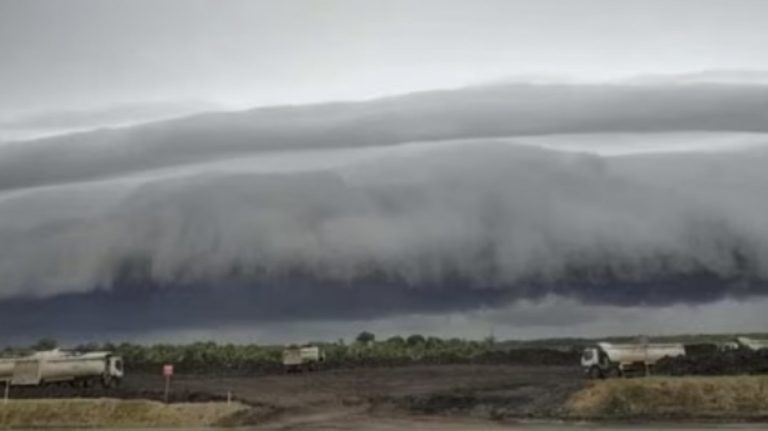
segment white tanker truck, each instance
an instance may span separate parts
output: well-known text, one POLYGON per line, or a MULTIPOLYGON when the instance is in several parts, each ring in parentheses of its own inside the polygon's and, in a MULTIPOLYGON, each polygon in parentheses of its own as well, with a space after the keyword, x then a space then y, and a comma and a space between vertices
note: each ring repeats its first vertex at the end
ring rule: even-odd
POLYGON ((122 358, 109 352, 97 352, 81 353, 54 350, 50 351, 39 352, 24 357, 0 359, 0 381, 4 381, 16 386, 30 386, 54 383, 68 383, 85 387, 98 383, 106 387, 116 386, 120 383, 124 375, 122 358))
POLYGON ((649 343, 627 344, 616 344, 604 342, 599 342, 596 347, 585 348, 581 358, 581 364, 586 374, 592 378, 619 377, 639 373, 644 374, 651 371, 656 362, 664 357, 685 356, 685 349, 683 344, 671 343, 649 343))
POLYGON ((746 337, 737 337, 738 346, 742 346, 750 350, 756 351, 764 349, 768 349, 768 339, 758 339, 746 337))
POLYGON ((311 371, 317 369, 320 364, 325 361, 325 353, 317 346, 307 346, 303 347, 290 347, 285 349, 282 354, 282 361, 284 368, 287 372, 300 371, 311 371))

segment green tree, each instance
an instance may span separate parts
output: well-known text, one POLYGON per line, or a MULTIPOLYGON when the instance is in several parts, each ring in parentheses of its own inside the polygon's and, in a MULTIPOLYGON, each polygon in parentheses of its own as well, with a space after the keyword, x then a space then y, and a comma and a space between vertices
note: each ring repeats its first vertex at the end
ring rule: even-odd
POLYGON ((414 334, 409 336, 406 340, 406 342, 409 347, 413 347, 417 346, 422 345, 425 343, 425 339, 422 335, 418 334, 414 334))
POLYGON ((400 337, 399 335, 388 338, 385 343, 393 347, 400 348, 401 348, 406 345, 406 343, 405 339, 401 336, 400 337))
POLYGON ((356 341, 362 344, 366 345, 371 343, 375 341, 375 335, 372 333, 367 331, 363 331, 356 337, 356 341))
POLYGON ((441 347, 443 344, 443 340, 439 338, 434 336, 431 336, 427 338, 425 342, 428 349, 435 349, 441 347))

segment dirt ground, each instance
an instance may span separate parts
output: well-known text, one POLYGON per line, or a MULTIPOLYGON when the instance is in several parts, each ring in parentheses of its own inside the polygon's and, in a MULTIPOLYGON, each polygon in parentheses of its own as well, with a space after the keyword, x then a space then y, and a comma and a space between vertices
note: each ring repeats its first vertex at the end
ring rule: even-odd
MULTIPOLYGON (((225 400, 230 393, 233 399, 274 412, 271 418, 278 422, 291 418, 301 420, 330 415, 377 415, 381 417, 408 415, 433 415, 490 419, 549 418, 558 416, 567 398, 585 384, 580 369, 576 367, 489 365, 432 365, 383 368, 365 368, 326 370, 306 373, 245 376, 175 375, 171 385, 171 401, 200 401, 225 400)), ((13 389, 13 397, 66 397, 71 396, 162 399, 164 383, 162 375, 136 374, 128 372, 126 379, 119 389, 104 390, 100 388, 75 389, 64 386, 45 389, 13 389)), ((260 422, 266 419, 262 416, 253 421, 260 422)))
MULTIPOLYGON (((583 387, 584 381, 579 368, 547 366, 460 365, 414 366, 390 368, 365 368, 323 371, 310 373, 244 377, 177 376, 172 385, 173 391, 181 393, 205 393, 224 398, 230 391, 234 398, 253 405, 272 406, 281 411, 306 412, 331 410, 343 407, 356 409, 361 408, 385 414, 394 411, 421 414, 457 415, 496 419, 513 418, 540 418, 557 416, 569 395, 583 387)), ((163 382, 160 376, 135 376, 128 384, 147 389, 160 389, 163 382)))

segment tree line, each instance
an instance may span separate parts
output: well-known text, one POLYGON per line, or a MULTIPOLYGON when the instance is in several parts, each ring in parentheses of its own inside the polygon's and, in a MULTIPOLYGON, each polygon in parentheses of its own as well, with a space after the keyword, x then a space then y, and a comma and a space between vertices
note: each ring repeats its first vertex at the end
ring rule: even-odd
MULTIPOLYGON (((544 348, 508 348, 500 346, 492 337, 480 341, 455 338, 447 339, 417 334, 406 336, 395 336, 379 341, 372 332, 363 331, 350 343, 340 340, 333 342, 315 342, 305 344, 321 347, 326 356, 322 367, 329 368, 368 366, 392 366, 414 364, 508 363, 543 365, 571 365, 578 362, 578 352, 574 350, 563 351, 544 348)), ((155 372, 164 364, 172 363, 178 372, 197 373, 277 372, 282 369, 282 353, 286 346, 280 345, 271 345, 219 343, 210 341, 185 344, 160 344, 146 345, 131 343, 90 343, 77 346, 73 349, 81 352, 107 350, 122 356, 127 370, 155 372)), ((44 339, 26 348, 7 348, 2 352, 6 356, 28 353, 37 350, 48 350, 59 346, 54 339, 44 339)))

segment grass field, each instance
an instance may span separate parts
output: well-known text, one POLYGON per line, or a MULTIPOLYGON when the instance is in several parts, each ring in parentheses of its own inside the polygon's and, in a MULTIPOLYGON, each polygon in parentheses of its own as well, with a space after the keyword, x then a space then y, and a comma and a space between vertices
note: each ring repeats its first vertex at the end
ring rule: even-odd
POLYGON ((615 379, 591 382, 586 388, 572 395, 565 405, 569 415, 576 418, 591 419, 621 419, 634 418, 657 419, 700 419, 751 420, 768 418, 768 376, 720 376, 716 377, 660 377, 629 379, 615 379))
POLYGON ((156 401, 103 399, 34 399, 30 400, 9 400, 7 404, 0 402, 0 428, 85 428, 96 427, 121 428, 144 427, 202 427, 219 425, 227 422, 229 418, 245 410, 245 406, 238 403, 191 403, 165 404, 156 401))

